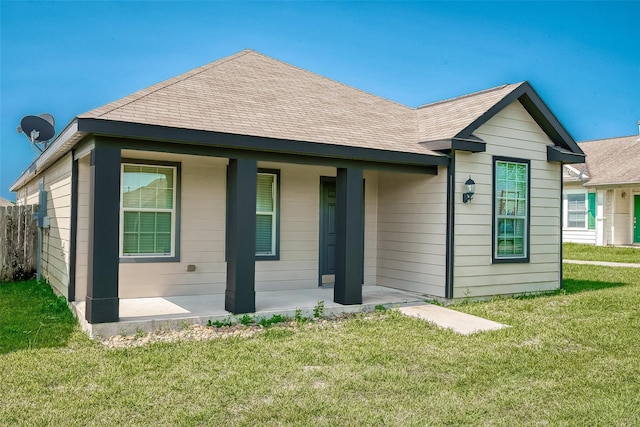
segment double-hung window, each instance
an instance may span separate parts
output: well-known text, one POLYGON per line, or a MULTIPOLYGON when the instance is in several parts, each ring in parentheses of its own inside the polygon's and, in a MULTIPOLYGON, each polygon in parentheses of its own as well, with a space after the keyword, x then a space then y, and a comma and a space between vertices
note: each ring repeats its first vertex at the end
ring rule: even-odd
POLYGON ((596 193, 576 192, 569 190, 565 196, 566 201, 565 208, 565 214, 564 223, 566 228, 584 229, 595 230, 596 202, 596 193))
POLYGON ((586 228, 586 215, 587 211, 586 206, 585 193, 578 193, 576 194, 567 194, 567 227, 572 228, 586 228))
POLYGON ((529 221, 530 181, 529 172, 530 166, 529 161, 515 159, 494 157, 494 200, 493 261, 497 263, 502 262, 529 262, 529 221))
POLYGON ((179 166, 175 164, 151 164, 123 163, 121 179, 121 227, 120 252, 121 260, 162 261, 173 261, 178 259, 176 231, 177 199, 179 166))
POLYGON ((257 176, 256 215, 256 257, 259 259, 277 259, 278 227, 278 181, 279 175, 278 171, 259 169, 257 176))

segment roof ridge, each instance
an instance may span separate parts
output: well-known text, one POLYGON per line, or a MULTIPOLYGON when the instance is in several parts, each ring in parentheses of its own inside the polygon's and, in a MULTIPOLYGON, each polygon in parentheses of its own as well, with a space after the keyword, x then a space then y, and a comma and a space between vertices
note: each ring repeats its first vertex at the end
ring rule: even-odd
POLYGON ((429 107, 459 100, 491 92, 500 90, 505 88, 509 86, 519 86, 526 82, 522 81, 517 83, 509 83, 494 87, 454 97, 443 100, 436 101, 432 103, 420 105, 415 109, 417 110, 429 107))
POLYGON ((280 59, 270 56, 258 51, 252 50, 251 52, 280 63, 304 72, 321 78, 325 80, 359 92, 368 96, 376 98, 402 107, 413 111, 413 108, 409 106, 393 100, 375 94, 337 80, 331 78, 315 72, 290 63, 280 59))
POLYGON ((79 115, 78 117, 82 116, 93 111, 98 110, 111 104, 118 104, 109 110, 101 112, 97 117, 100 117, 112 112, 117 109, 122 108, 130 104, 146 97, 158 91, 166 88, 202 73, 222 64, 239 58, 250 53, 258 53, 250 49, 246 49, 226 57, 218 59, 197 67, 173 77, 158 82, 124 97, 93 109, 79 115), (117 103, 127 98, 131 98, 128 102, 117 103), (152 90, 148 89, 155 88, 152 90))

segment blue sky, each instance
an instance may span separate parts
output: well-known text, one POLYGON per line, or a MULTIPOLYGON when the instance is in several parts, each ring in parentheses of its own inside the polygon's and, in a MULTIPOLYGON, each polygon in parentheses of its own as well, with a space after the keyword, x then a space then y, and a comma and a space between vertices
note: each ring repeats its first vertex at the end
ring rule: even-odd
POLYGON ((0 196, 15 200, 8 188, 37 155, 24 136, 15 131, 23 116, 47 112, 55 115, 57 132, 79 114, 206 63, 248 48, 412 107, 507 83, 528 80, 576 141, 637 134, 640 115, 640 2, 175 2, 46 2, 0 1, 0 5, 1 97, 0 122, 0 196))

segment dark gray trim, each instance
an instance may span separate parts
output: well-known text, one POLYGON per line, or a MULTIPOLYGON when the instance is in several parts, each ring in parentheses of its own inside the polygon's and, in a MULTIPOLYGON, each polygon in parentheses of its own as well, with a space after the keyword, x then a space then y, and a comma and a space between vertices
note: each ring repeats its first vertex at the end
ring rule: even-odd
MULTIPOLYGON (((137 140, 126 138, 112 138, 125 149, 203 156, 226 158, 246 158, 264 161, 335 167, 355 167, 365 169, 398 172, 437 175, 438 166, 401 163, 397 164, 393 163, 378 162, 355 159, 346 159, 323 157, 302 156, 293 154, 266 152, 251 151, 240 149, 190 144, 180 144, 164 141, 137 140)), ((448 157, 442 156, 443 162, 448 163, 448 157)))
POLYGON ((454 265, 455 255, 454 250, 455 228, 455 198, 456 194, 455 189, 455 150, 452 154, 451 162, 447 168, 447 182, 446 219, 446 232, 445 265, 445 298, 451 299, 454 295, 454 265))
POLYGON ((275 247, 275 255, 258 255, 256 252, 256 261, 260 261, 279 260, 280 258, 280 209, 281 187, 281 171, 277 169, 258 168, 256 173, 267 173, 276 175, 276 221, 275 240, 276 238, 275 247))
POLYGON ((68 294, 67 298, 69 302, 75 301, 76 285, 76 272, 77 268, 76 264, 77 260, 77 228, 78 206, 78 160, 74 158, 76 157, 72 149, 71 191, 70 222, 70 236, 69 259, 69 275, 68 294))
POLYGON ((315 142, 273 138, 170 127, 99 119, 78 118, 78 131, 99 135, 172 142, 202 145, 210 147, 233 149, 239 149, 247 151, 259 151, 261 156, 267 152, 286 154, 293 154, 299 156, 322 157, 333 159, 342 159, 426 166, 445 165, 449 160, 445 157, 432 155, 427 153, 423 154, 330 144, 326 144, 315 142))
POLYGON ((531 161, 528 159, 524 159, 500 156, 493 156, 492 161, 492 241, 492 264, 511 263, 530 263, 530 236, 531 202, 531 161), (496 197, 496 166, 498 161, 503 161, 526 164, 527 166, 527 219, 526 240, 526 257, 512 258, 497 258, 496 255, 496 197))
POLYGON ((248 313, 255 312, 255 265, 256 217, 257 161, 248 159, 230 159, 228 169, 228 217, 227 268, 225 302, 225 310, 234 313, 248 313))
MULTIPOLYGON (((562 290, 563 286, 563 220, 564 222, 563 209, 564 194, 563 185, 563 166, 561 166, 559 171, 560 179, 559 177, 560 187, 560 219, 559 223, 560 237, 559 250, 560 248, 559 271, 559 286, 562 290)), ((596 207, 597 205, 597 195, 596 197, 596 207)))
POLYGON ((556 146, 562 147, 576 154, 584 154, 577 144, 528 82, 523 82, 522 84, 494 105, 488 110, 455 136, 455 138, 461 138, 465 139, 470 137, 472 133, 503 109, 514 101, 518 100, 556 146))
POLYGON ((547 148, 547 162, 556 162, 572 164, 579 163, 584 163, 586 156, 583 154, 574 153, 561 147, 548 145, 547 148))
POLYGON ((119 209, 121 148, 107 143, 96 137, 95 146, 91 153, 89 204, 88 268, 87 277, 86 320, 92 324, 110 322, 117 322, 119 318, 119 300, 118 296, 119 276, 119 209))
POLYGON ((362 243, 363 239, 363 173, 362 169, 349 169, 339 168, 337 172, 336 185, 336 271, 334 289, 334 301, 341 304, 362 304, 362 269, 364 261, 363 247, 362 243))
MULTIPOLYGON (((121 161, 121 165, 126 163, 131 164, 145 165, 168 166, 176 168, 176 174, 175 178, 176 184, 176 193, 175 219, 174 252, 174 256, 126 256, 119 257, 121 263, 147 263, 170 262, 180 262, 181 220, 181 163, 177 162, 141 159, 123 158, 121 161)), ((119 229, 119 234, 122 232, 119 229)))
POLYGON ((453 150, 458 150, 470 152, 486 152, 486 143, 481 139, 473 135, 471 135, 465 139, 456 138, 444 140, 422 142, 421 145, 433 151, 451 152, 453 150))

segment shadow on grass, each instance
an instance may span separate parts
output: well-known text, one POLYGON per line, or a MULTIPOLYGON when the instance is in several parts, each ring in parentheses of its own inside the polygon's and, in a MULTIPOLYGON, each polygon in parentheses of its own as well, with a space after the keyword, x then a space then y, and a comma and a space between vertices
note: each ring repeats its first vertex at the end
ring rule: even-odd
POLYGON ((627 285, 626 283, 616 282, 589 281, 573 279, 564 279, 561 292, 564 291, 564 293, 569 294, 581 293, 582 292, 599 290, 603 289, 619 287, 627 285))
POLYGON ((50 286, 45 282, 31 280, 23 282, 0 283, 0 354, 4 354, 14 351, 28 349, 65 347, 77 327, 77 323, 68 306, 64 297, 59 297, 54 294, 50 286))

